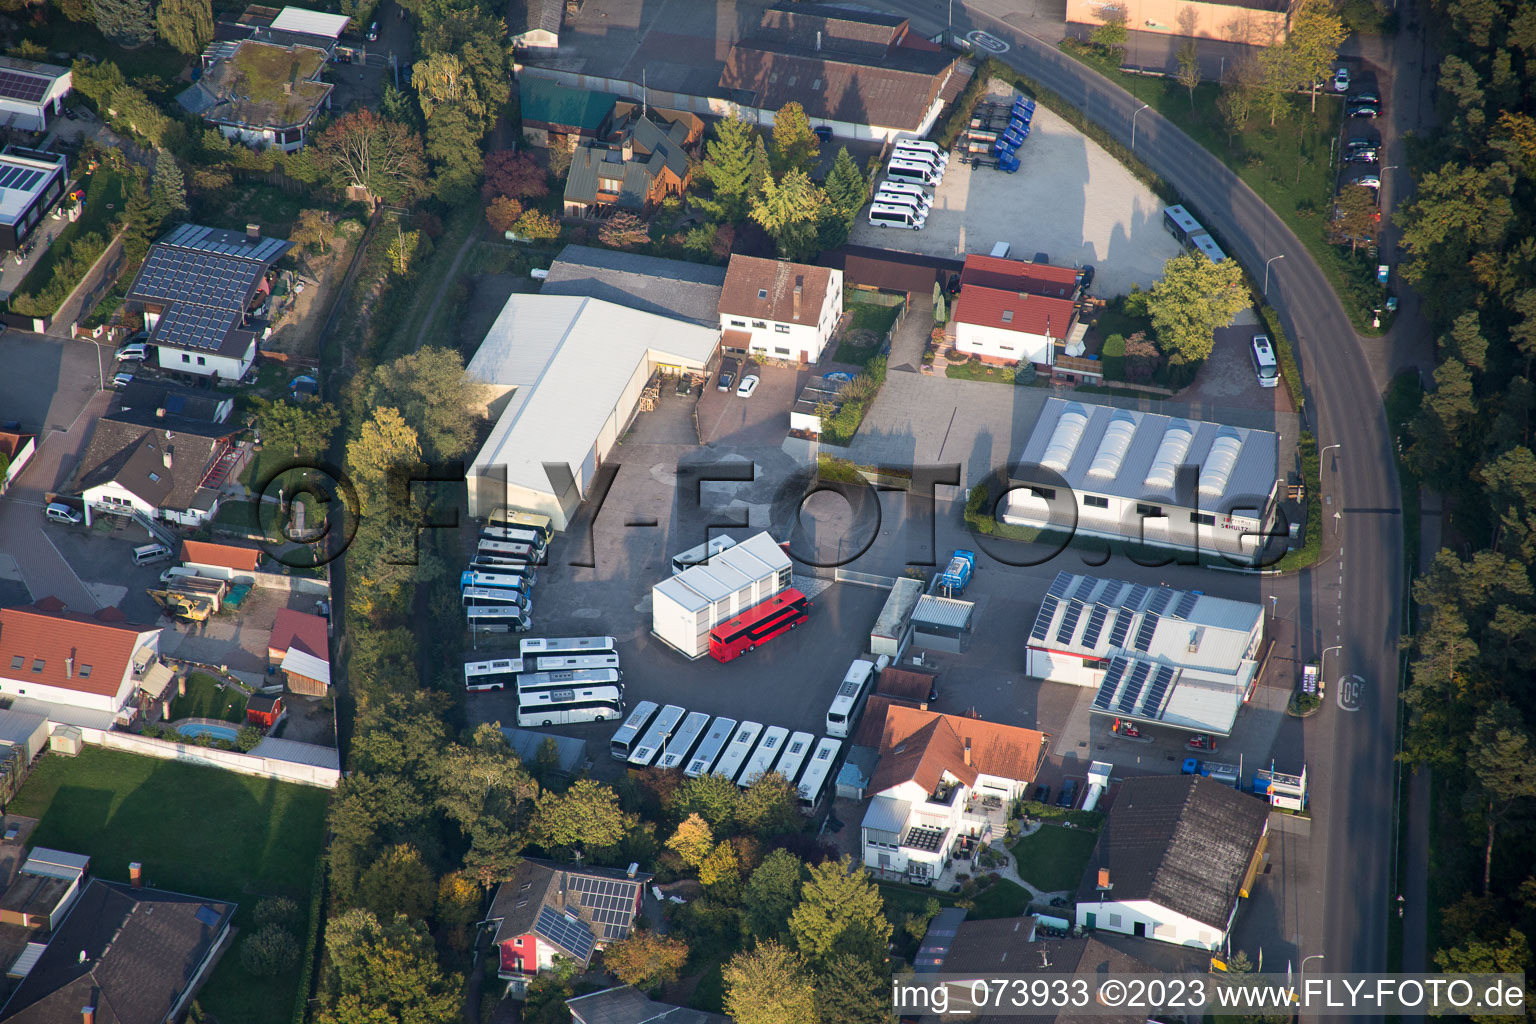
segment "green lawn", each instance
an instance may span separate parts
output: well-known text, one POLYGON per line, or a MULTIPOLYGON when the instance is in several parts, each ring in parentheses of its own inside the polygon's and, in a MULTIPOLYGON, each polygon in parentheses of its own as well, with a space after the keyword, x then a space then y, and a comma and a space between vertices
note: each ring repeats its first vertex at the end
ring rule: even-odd
MULTIPOLYGON (((93 174, 75 183, 86 190, 85 207, 76 222, 67 224, 38 259, 16 290, 20 294, 39 295, 48 287, 59 258, 76 238, 94 232, 110 243, 112 232, 111 221, 123 208, 123 179, 114 171, 103 165, 93 174)), ((48 230, 47 225, 58 222, 45 221, 42 230, 48 230)))
POLYGON ((259 532, 263 529, 259 514, 259 508, 255 502, 239 501, 227 501, 221 503, 214 519, 215 523, 233 528, 259 532))
MULTIPOLYGON (((91 856, 93 874, 109 880, 127 881, 130 861, 142 862, 148 884, 173 891, 239 903, 235 927, 249 930, 255 905, 264 896, 286 895, 307 911, 323 838, 327 791, 247 777, 211 768, 88 747, 75 759, 51 753, 43 759, 9 808, 12 813, 40 818, 32 843, 91 856)), ((300 973, 297 968, 276 978, 256 978, 243 971, 236 948, 225 955, 198 999, 205 1010, 223 1024, 283 1024, 291 1018, 300 973)), ((303 943, 303 925, 294 928, 303 943)))
POLYGON ((839 362, 854 365, 861 365, 877 354, 886 334, 890 331, 900 311, 900 306, 861 302, 853 302, 845 305, 845 312, 852 316, 844 332, 844 338, 865 331, 872 332, 873 339, 870 345, 852 344, 846 341, 840 342, 834 358, 839 362))
MULTIPOLYGON (((1018 381, 1005 377, 1004 371, 1011 368, 972 362, 946 364, 945 375, 949 378, 1016 385, 1018 381)), ((1038 375, 1031 384, 1022 386, 1035 386, 1044 387, 1049 386, 1049 380, 1038 375)))
POLYGON ((943 908, 954 905, 954 896, 934 888, 904 885, 892 883, 880 882, 878 886, 884 905, 886 915, 894 925, 899 926, 907 914, 923 914, 929 899, 936 899, 943 908))
POLYGON ((178 721, 185 718, 198 717, 240 723, 244 723, 247 698, 242 690, 222 683, 215 677, 206 673, 194 672, 187 679, 187 694, 174 698, 171 709, 171 720, 178 721))
POLYGON ((1028 890, 1007 879, 1000 879, 975 896, 973 909, 969 915, 969 919, 980 920, 1019 917, 1025 913, 1031 900, 1028 890))
POLYGON ((1077 886, 1097 839, 1097 832, 1084 829, 1044 825, 1038 831, 1021 839, 1013 848, 1020 876, 1042 891, 1049 892, 1073 889, 1077 886))

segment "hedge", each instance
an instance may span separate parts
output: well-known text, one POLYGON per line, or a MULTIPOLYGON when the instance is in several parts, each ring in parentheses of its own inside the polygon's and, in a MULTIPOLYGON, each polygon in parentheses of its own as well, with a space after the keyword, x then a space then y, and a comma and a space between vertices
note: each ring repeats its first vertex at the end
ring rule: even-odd
POLYGON ((1298 438, 1298 450, 1302 469, 1301 474, 1306 493, 1306 514, 1305 539, 1302 547, 1286 552, 1275 568, 1284 571, 1304 568, 1314 564, 1320 555, 1323 525, 1323 515, 1320 497, 1321 482, 1320 475, 1320 460, 1316 439, 1310 431, 1303 431, 1298 438))
POLYGON ((1305 398, 1301 375, 1292 345, 1282 328, 1277 314, 1272 308, 1256 300, 1255 305, 1274 345, 1282 376, 1288 390, 1295 410, 1300 413, 1305 407, 1305 398))

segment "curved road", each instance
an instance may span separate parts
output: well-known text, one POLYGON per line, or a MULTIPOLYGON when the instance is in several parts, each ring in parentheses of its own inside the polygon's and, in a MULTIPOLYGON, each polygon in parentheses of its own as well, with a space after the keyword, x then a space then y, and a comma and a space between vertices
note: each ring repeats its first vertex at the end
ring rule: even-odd
MULTIPOLYGON (((1300 581, 1303 600, 1314 597, 1309 615, 1321 648, 1335 646, 1324 667, 1337 697, 1337 679, 1356 675, 1363 679, 1356 711, 1335 707, 1311 720, 1304 752, 1313 800, 1311 891, 1286 894, 1301 903, 1301 934, 1283 936, 1302 956, 1327 955, 1313 972, 1384 971, 1388 965, 1387 921, 1391 908, 1398 659, 1403 568, 1401 508, 1395 456, 1380 398, 1359 338, 1324 275, 1289 228, 1226 166, 1164 118, 1100 75, 1048 45, 978 11, 966 10, 978 27, 1008 42, 1012 48, 1000 57, 1073 105, 1129 147, 1135 118, 1135 155, 1199 206, 1206 223, 1220 234, 1228 251, 1257 276, 1272 256, 1268 296, 1295 345, 1308 387, 1309 419, 1320 446, 1343 445, 1323 459, 1326 558, 1300 581)), ((922 3, 891 3, 928 17, 922 3)), ((1411 309, 1405 307, 1396 326, 1406 328, 1411 309)))

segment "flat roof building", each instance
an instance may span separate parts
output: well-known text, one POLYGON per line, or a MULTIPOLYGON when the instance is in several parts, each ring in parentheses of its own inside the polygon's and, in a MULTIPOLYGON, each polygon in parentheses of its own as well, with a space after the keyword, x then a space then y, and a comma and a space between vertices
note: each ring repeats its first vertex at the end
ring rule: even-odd
POLYGON ((793 567, 787 553, 764 531, 710 556, 709 562, 693 566, 656 584, 652 590, 653 634, 687 657, 697 658, 708 652, 708 633, 715 626, 771 598, 790 585, 793 567))
POLYGON ((1262 606, 1198 593, 1059 572, 1043 599, 1028 640, 1026 672, 1037 678, 1099 688, 1090 710, 1093 714, 1146 724, 1228 736, 1239 710, 1251 694, 1257 680, 1265 634, 1262 606))
POLYGON ((598 467, 631 421, 647 383, 655 373, 702 372, 718 348, 719 330, 632 309, 610 302, 582 296, 512 294, 470 362, 466 373, 488 386, 487 413, 497 422, 470 467, 467 484, 470 516, 483 519, 494 508, 510 505, 551 516, 556 529, 564 529, 595 478, 598 467))
POLYGON ((309 130, 319 115, 330 108, 333 85, 320 79, 329 57, 329 49, 298 43, 283 45, 253 39, 215 42, 202 55, 203 76, 176 97, 181 106, 219 129, 225 137, 255 147, 269 146, 293 153, 304 146, 309 130))
POLYGON ((1155 546, 1208 552, 1250 562, 1258 560, 1274 521, 1279 489, 1278 438, 1273 432, 1052 398, 1046 402, 1010 478, 1011 487, 1001 516, 1005 523, 1155 546))
POLYGON ((51 117, 62 113, 64 99, 72 89, 72 72, 70 68, 13 57, 0 57, 0 123, 5 127, 34 132, 44 132, 51 117))
POLYGON ((707 328, 718 325, 720 299, 727 272, 723 268, 634 253, 569 244, 562 249, 549 269, 539 294, 587 296, 643 312, 674 318, 707 328))
MULTIPOLYGON (((67 176, 67 161, 60 155, 8 146, 0 154, 0 251, 16 250, 31 235, 51 206, 62 196, 67 176)), ((0 66, 0 82, 4 79, 5 71, 0 66)))

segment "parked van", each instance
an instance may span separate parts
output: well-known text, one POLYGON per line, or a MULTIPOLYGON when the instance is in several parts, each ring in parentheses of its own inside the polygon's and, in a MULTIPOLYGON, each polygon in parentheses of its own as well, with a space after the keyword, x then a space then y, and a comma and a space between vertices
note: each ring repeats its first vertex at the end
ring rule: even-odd
POLYGON ((937 184, 941 177, 930 164, 893 158, 886 171, 887 180, 932 187, 937 184))
POLYGON ((930 209, 932 204, 932 195, 920 186, 907 183, 887 180, 880 184, 879 191, 910 195, 917 198, 925 210, 930 209))
POLYGON ((921 164, 932 169, 936 177, 942 177, 946 166, 936 158, 926 153, 920 151, 904 149, 897 149, 892 152, 891 162, 904 162, 921 164))
POLYGON ((151 543, 134 548, 132 556, 133 562, 137 567, 171 558, 172 553, 169 547, 159 543, 151 543))
POLYGON ((1271 388, 1278 386, 1279 376, 1277 359, 1269 338, 1261 333, 1252 338, 1251 357, 1260 387, 1271 388))
POLYGON ((950 154, 934 142, 914 139, 899 139, 895 144, 895 150, 911 150, 925 153, 942 163, 947 164, 950 154))
POLYGON ((871 206, 868 216, 869 223, 883 228, 893 226, 911 229, 921 229, 925 223, 926 217, 913 206, 896 206, 877 202, 871 206))
POLYGON ((926 218, 928 210, 917 197, 901 193, 888 192, 883 189, 876 193, 873 202, 881 205, 901 207, 911 209, 926 218))
POLYGON ((44 516, 50 521, 67 525, 78 525, 84 521, 83 514, 70 506, 55 502, 47 505, 44 516))

